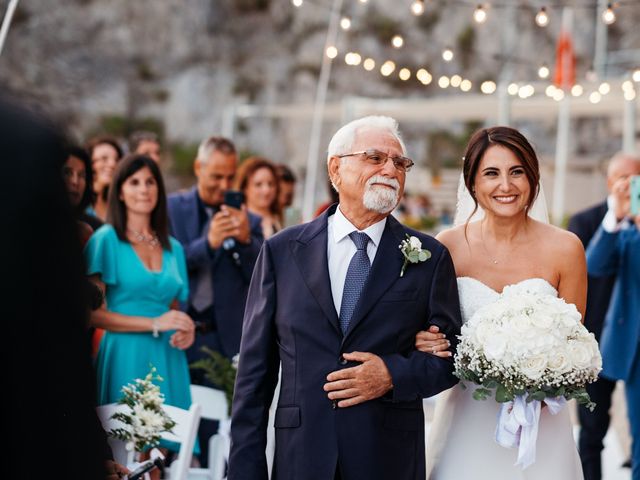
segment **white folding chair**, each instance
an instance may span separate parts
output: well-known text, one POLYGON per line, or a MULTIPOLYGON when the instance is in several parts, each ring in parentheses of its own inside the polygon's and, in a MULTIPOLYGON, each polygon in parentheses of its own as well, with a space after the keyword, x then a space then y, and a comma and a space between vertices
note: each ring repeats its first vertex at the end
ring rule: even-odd
POLYGON ((223 429, 209 439, 208 468, 191 468, 189 471, 189 480, 203 479, 216 480, 222 480, 225 476, 225 468, 230 446, 228 433, 223 430, 227 425, 229 420, 228 409, 228 403, 225 395, 223 391, 204 386, 193 384, 190 386, 192 401, 201 406, 201 418, 212 420, 218 420, 223 429))
MULTIPOLYGON (((197 429, 199 425, 201 406, 194 402, 188 410, 169 405, 162 405, 165 411, 176 424, 170 432, 162 432, 161 436, 164 440, 181 443, 177 456, 171 464, 170 475, 170 480, 186 480, 191 462, 193 450, 197 434, 197 429)), ((122 426, 121 422, 110 417, 117 411, 128 411, 128 406, 120 404, 108 404, 97 407, 97 412, 103 426, 106 431, 122 426)), ((115 461, 122 464, 127 465, 127 453, 123 442, 116 439, 110 439, 115 461)))

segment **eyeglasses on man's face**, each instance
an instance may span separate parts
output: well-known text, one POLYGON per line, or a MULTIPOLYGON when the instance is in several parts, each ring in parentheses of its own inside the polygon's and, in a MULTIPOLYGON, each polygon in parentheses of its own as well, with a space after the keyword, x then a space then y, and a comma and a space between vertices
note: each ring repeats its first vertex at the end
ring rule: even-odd
POLYGON ((412 160, 406 157, 400 156, 391 156, 388 154, 375 149, 370 149, 363 151, 355 152, 344 154, 336 155, 337 158, 341 158, 351 156, 363 156, 363 160, 367 163, 372 165, 379 166, 386 164, 387 160, 391 159, 396 169, 402 172, 408 172, 414 164, 412 160))

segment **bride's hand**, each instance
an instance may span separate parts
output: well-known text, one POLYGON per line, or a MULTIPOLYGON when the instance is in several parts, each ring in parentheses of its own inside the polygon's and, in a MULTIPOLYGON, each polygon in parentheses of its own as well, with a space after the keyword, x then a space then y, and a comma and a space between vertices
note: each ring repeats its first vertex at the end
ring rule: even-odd
POLYGON ((415 346, 420 351, 444 358, 450 357, 452 354, 449 350, 450 344, 445 335, 439 332, 439 328, 436 326, 432 326, 426 331, 421 331, 416 335, 415 346))

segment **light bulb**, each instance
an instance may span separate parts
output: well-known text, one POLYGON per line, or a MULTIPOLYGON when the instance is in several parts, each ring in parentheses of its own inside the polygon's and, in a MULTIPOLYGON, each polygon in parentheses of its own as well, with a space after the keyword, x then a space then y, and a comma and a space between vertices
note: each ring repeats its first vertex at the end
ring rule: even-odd
POLYGON ((414 15, 418 16, 423 14, 424 12, 424 4, 423 0, 416 0, 412 3, 411 8, 411 10, 414 15))
POLYGON ((482 93, 489 94, 490 94, 494 93, 496 89, 496 85, 495 82, 489 80, 484 82, 481 85, 481 89, 482 93))
POLYGON ((372 71, 375 67, 375 61, 371 58, 366 58, 363 63, 363 67, 368 71, 372 71))
POLYGON ((402 68, 399 72, 399 77, 402 81, 406 81, 411 77, 411 73, 409 69, 407 68, 402 68))
POLYGON ((446 76, 441 76, 438 80, 438 85, 441 86, 439 87, 444 89, 446 88, 450 85, 450 81, 448 77, 446 76))
POLYGON ((399 35, 395 35, 392 39, 392 43, 393 47, 397 48, 401 48, 403 46, 404 42, 404 41, 403 37, 399 35))
POLYGON ((442 53, 442 57, 445 61, 449 62, 453 59, 454 55, 453 51, 449 48, 447 47, 442 53))
POLYGON ((519 85, 518 87, 517 83, 511 83, 510 85, 509 83, 507 90, 508 94, 513 96, 518 94, 519 90, 519 85))
POLYGON ((582 95, 584 91, 583 87, 579 84, 575 84, 571 89, 571 92, 572 96, 577 97, 581 96, 582 95))
POLYGON ((609 25, 613 24, 616 20, 616 15, 614 11, 613 7, 611 3, 607 4, 607 8, 603 11, 602 15, 602 19, 605 24, 609 25))
POLYGON ((347 17, 343 17, 340 22, 340 25, 343 30, 349 30, 351 26, 351 20, 347 17))
POLYGON ((593 104, 596 104, 600 102, 602 97, 600 93, 596 91, 595 91, 591 93, 589 97, 589 101, 593 104))
POLYGON ((292 0, 292 4, 296 7, 299 7, 303 4, 303 0, 292 0))
POLYGON ((549 21, 549 17, 548 15, 545 7, 541 7, 541 8, 537 13, 535 19, 537 25, 541 27, 544 27, 548 25, 549 21))
POLYGON ((538 70, 538 75, 541 79, 545 79, 549 77, 550 73, 550 70, 546 64, 543 64, 538 70))
POLYGON ((452 76, 450 80, 450 83, 452 87, 457 88, 461 85, 462 79, 463 78, 459 75, 456 74, 452 76))
POLYGON ((328 46, 326 50, 326 55, 331 59, 333 59, 337 57, 338 53, 338 51, 336 47, 334 46, 328 46))
POLYGON ((460 85, 460 89, 464 92, 466 92, 470 91, 472 87, 472 83, 471 81, 467 79, 463 79, 460 85))
POLYGON ((640 82, 640 69, 637 69, 633 72, 632 77, 633 81, 638 82, 640 82))
POLYGON ((487 13, 483 5, 479 4, 474 11, 473 16, 474 20, 478 23, 480 24, 485 22, 487 18, 487 13))
POLYGON ((602 82, 599 87, 598 90, 601 95, 607 95, 610 91, 610 84, 606 82, 602 82))

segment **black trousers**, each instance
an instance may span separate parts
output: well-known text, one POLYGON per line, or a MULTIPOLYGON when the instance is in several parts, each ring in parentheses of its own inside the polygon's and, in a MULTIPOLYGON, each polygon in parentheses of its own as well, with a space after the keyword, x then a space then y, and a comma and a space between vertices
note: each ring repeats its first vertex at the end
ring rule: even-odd
POLYGON ((579 451, 585 480, 602 480, 601 453, 604 447, 603 440, 608 430, 610 422, 609 412, 612 401, 612 396, 616 382, 600 377, 595 383, 587 385, 586 389, 591 398, 597 405, 593 412, 581 405, 577 408, 581 427, 579 439, 579 451))

